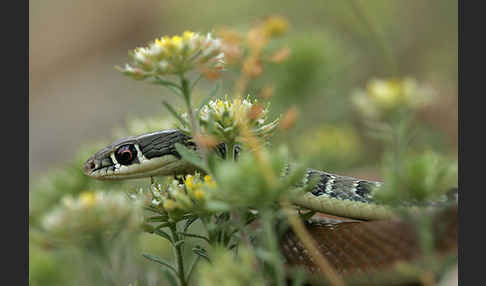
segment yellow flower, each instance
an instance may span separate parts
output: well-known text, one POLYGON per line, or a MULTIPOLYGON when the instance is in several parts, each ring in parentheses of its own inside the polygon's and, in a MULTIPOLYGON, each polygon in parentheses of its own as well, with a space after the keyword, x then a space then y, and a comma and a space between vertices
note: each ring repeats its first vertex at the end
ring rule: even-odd
POLYGON ((172 43, 176 45, 180 44, 182 42, 183 38, 179 36, 173 36, 172 39, 172 43))
MULTIPOLYGON (((215 100, 211 100, 201 108, 198 119, 200 123, 202 133, 210 135, 220 142, 223 141, 237 141, 241 139, 241 127, 243 123, 248 124, 254 134, 261 137, 267 137, 275 130, 278 125, 279 119, 271 121, 267 120, 268 107, 263 107, 256 113, 251 111, 255 111, 255 106, 260 105, 257 100, 251 100, 249 97, 245 98, 238 98, 229 100, 227 95, 224 100, 219 99, 215 100), (212 124, 211 128, 208 124, 212 124)), ((187 127, 180 125, 175 126, 185 132, 190 132, 187 127)), ((181 117, 188 118, 187 112, 181 117)))
POLYGON ((69 195, 62 198, 62 203, 44 216, 42 223, 43 228, 53 236, 67 242, 83 242, 99 235, 114 237, 122 230, 137 230, 142 218, 141 213, 140 202, 134 202, 129 200, 124 193, 119 192, 84 191, 76 197, 69 195))
POLYGON ((263 27, 264 33, 266 37, 277 37, 283 35, 287 31, 288 27, 288 23, 285 18, 284 18, 280 16, 271 16, 265 20, 263 27))
POLYGON ((81 205, 84 207, 89 207, 93 205, 97 202, 98 198, 98 197, 95 193, 91 192, 84 192, 82 193, 81 193, 79 198, 80 200, 81 205))
POLYGON ((196 190, 194 193, 194 197, 199 200, 203 198, 204 198, 204 192, 200 190, 196 190))
POLYGON ((434 96, 434 92, 425 86, 419 86, 415 79, 404 77, 406 78, 373 79, 368 82, 365 89, 360 89, 353 95, 352 99, 353 103, 365 117, 376 119, 389 115, 400 109, 414 110, 424 106, 432 100, 434 96))
POLYGON ((193 183, 194 179, 192 175, 187 175, 185 179, 185 185, 187 189, 192 189, 193 187, 193 183))
POLYGON ((379 104, 385 107, 390 107, 400 103, 400 102, 404 101, 406 95, 402 87, 404 82, 396 79, 386 81, 380 80, 374 80, 370 82, 367 86, 367 91, 370 96, 379 104))
POLYGON ((205 190, 205 186, 214 184, 210 176, 203 177, 200 173, 196 173, 193 175, 187 175, 184 179, 184 184, 180 184, 179 180, 174 180, 165 188, 156 188, 157 190, 151 192, 153 196, 150 205, 155 208, 162 208, 173 220, 178 221, 185 214, 192 213, 196 213, 200 214, 208 211, 206 207, 206 199, 208 195, 205 190))
POLYGON ((187 31, 184 31, 183 35, 184 39, 188 39, 192 38, 195 34, 194 32, 189 31, 185 30, 187 31))
POLYGON ((217 38, 213 38, 211 34, 203 35, 189 31, 185 31, 182 35, 175 35, 171 37, 166 36, 156 39, 146 47, 137 48, 130 54, 133 60, 132 64, 128 64, 123 68, 118 68, 122 73, 141 79, 160 76, 182 74, 190 70, 196 69, 207 72, 216 71, 220 72, 224 63, 224 56, 221 39, 217 38))
POLYGON ((204 181, 205 185, 207 185, 209 187, 215 187, 216 185, 215 181, 213 180, 211 176, 207 175, 204 177, 204 181))

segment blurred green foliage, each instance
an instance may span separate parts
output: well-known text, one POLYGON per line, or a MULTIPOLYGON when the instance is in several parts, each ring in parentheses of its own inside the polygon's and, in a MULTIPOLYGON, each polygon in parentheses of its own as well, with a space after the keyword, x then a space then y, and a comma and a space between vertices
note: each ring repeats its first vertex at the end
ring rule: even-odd
POLYGON ((64 285, 69 282, 69 278, 72 273, 73 269, 63 266, 63 259, 56 253, 44 249, 35 243, 30 242, 29 245, 29 279, 32 286, 43 285, 64 285), (61 269, 64 271, 59 271, 61 269))
POLYGON ((397 159, 395 154, 390 152, 385 155, 383 171, 386 182, 384 189, 377 193, 377 199, 386 203, 399 204, 404 201, 410 201, 425 202, 435 200, 441 195, 445 194, 458 184, 457 177, 457 161, 452 159, 446 158, 433 151, 429 150, 425 152, 417 154, 412 152, 405 154, 404 158, 397 159))
POLYGON ((258 272, 254 273, 254 266, 257 262, 251 251, 245 248, 242 248, 235 257, 229 252, 223 249, 215 249, 212 254, 215 259, 213 265, 205 263, 200 269, 197 278, 199 282, 199 285, 205 286, 218 285, 232 285, 236 286, 253 285, 260 286, 265 285, 265 280, 258 272), (232 273, 232 275, 227 275, 227 273, 232 273), (248 273, 253 273, 253 275, 248 275, 248 273))

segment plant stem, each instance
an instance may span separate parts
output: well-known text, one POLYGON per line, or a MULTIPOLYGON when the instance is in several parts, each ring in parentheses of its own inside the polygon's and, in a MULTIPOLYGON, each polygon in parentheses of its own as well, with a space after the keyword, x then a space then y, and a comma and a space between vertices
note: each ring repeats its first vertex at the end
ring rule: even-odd
MULTIPOLYGON (((197 138, 200 134, 198 123, 196 119, 192 105, 191 96, 192 98, 191 91, 191 85, 190 85, 188 80, 182 75, 180 76, 181 84, 181 88, 184 99, 186 106, 187 111, 189 115, 191 127, 191 134, 192 136, 197 138)), ((206 164, 206 153, 205 146, 199 146, 200 152, 203 160, 206 164)))
POLYGON ((177 227, 176 223, 171 223, 169 227, 172 235, 173 240, 173 244, 176 256, 177 266, 178 270, 177 272, 179 280, 181 286, 186 286, 187 284, 185 277, 182 248, 183 244, 179 242, 184 239, 180 237, 177 232, 177 227))
POLYGON ((186 106, 187 112, 188 112, 191 124, 191 130, 193 135, 197 133, 198 131, 198 127, 196 123, 194 112, 192 107, 191 98, 191 92, 189 82, 184 76, 180 76, 181 82, 181 88, 186 106))
POLYGON ((235 145, 234 141, 229 141, 227 142, 226 143, 226 159, 230 159, 232 161, 236 160, 235 159, 235 145))
POLYGON ((274 228, 274 214, 271 210, 267 210, 262 213, 262 219, 264 236, 266 241, 267 246, 271 253, 273 261, 271 263, 274 268, 275 272, 275 280, 277 281, 277 285, 281 286, 286 285, 284 278, 285 276, 281 258, 280 255, 280 251, 277 243, 278 239, 275 237, 274 228))

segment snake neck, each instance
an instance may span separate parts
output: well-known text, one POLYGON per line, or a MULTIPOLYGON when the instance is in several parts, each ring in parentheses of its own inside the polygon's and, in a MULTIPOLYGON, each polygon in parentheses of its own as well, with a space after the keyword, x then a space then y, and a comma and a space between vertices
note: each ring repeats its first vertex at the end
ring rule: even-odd
POLYGON ((338 175, 318 170, 311 169, 307 169, 303 179, 303 185, 315 184, 310 193, 316 197, 325 197, 367 203, 375 203, 373 193, 374 190, 381 187, 382 183, 373 181, 338 175))
MULTIPOLYGON (((313 186, 308 193, 317 198, 332 198, 342 200, 347 200, 366 203, 374 203, 375 201, 373 194, 374 190, 382 186, 381 182, 367 180, 351 177, 334 174, 319 170, 309 168, 305 170, 302 182, 297 187, 302 187, 313 186)), ((295 166, 291 164, 286 164, 282 173, 283 176, 288 175, 295 166)))
MULTIPOLYGON (((345 217, 370 220, 379 219, 387 219, 396 217, 396 214, 391 206, 378 201, 375 196, 376 192, 383 187, 383 183, 351 177, 338 175, 310 168, 305 170, 304 176, 301 183, 297 187, 304 188, 308 188, 307 192, 293 200, 296 205, 319 212, 345 217)), ((405 208, 411 210, 428 209, 434 212, 438 207, 442 207, 457 202, 457 189, 453 189, 446 194, 439 196, 433 200, 424 202, 410 201, 402 201, 394 207, 405 208)), ((293 165, 287 164, 284 169, 282 175, 285 176, 289 174, 293 165)))

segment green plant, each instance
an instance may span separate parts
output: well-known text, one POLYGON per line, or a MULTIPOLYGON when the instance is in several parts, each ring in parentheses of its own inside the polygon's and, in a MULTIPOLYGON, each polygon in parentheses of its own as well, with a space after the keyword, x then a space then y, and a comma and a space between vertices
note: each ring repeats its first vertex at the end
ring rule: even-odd
MULTIPOLYGON (((36 193, 45 200, 34 200, 30 221, 42 227, 50 241, 75 243, 82 249, 109 257, 109 244, 119 238, 121 231, 142 231, 162 239, 171 246, 174 254, 172 259, 148 251, 142 255, 162 269, 166 282, 172 285, 187 285, 197 280, 202 285, 221 283, 225 285, 286 285, 284 261, 279 251, 278 238, 281 230, 290 226, 309 249, 315 250, 315 242, 309 238, 299 216, 289 206, 289 199, 303 191, 295 187, 302 180, 303 168, 297 168, 285 177, 280 176, 290 158, 286 142, 271 147, 270 137, 276 133, 285 133, 294 125, 299 113, 291 108, 282 116, 271 116, 269 100, 279 97, 267 83, 258 95, 247 94, 255 81, 265 81, 263 74, 270 69, 275 69, 290 56, 291 50, 274 40, 285 34, 289 24, 282 17, 272 17, 252 27, 245 35, 231 30, 220 30, 215 35, 204 35, 187 31, 178 36, 160 38, 129 53, 132 62, 119 69, 124 75, 164 87, 183 102, 183 111, 164 101, 164 105, 172 119, 133 120, 129 126, 129 134, 173 126, 190 135, 200 152, 195 152, 181 145, 176 146, 178 153, 186 160, 199 167, 200 172, 180 178, 161 180, 155 178, 136 187, 127 183, 97 184, 69 169, 53 179, 45 191, 36 193), (231 92, 221 97, 221 76, 231 68, 238 74, 231 92), (201 104, 195 106, 195 89, 206 78, 213 87, 201 104), (214 152, 214 148, 224 142, 226 157, 214 152), (129 189, 128 197, 118 191, 129 189)), ((425 201, 439 192, 451 176, 439 156, 432 154, 405 159, 409 132, 410 114, 422 107, 423 91, 413 79, 371 80, 366 89, 355 93, 352 102, 365 120, 369 121, 386 146, 392 146, 384 161, 387 187, 376 196, 389 204, 407 199, 425 201)), ((311 141, 300 145, 309 152, 327 152, 325 160, 336 166, 348 166, 357 161, 363 147, 354 129, 321 125, 316 141, 313 130, 306 137, 311 141), (335 155, 339 152, 346 152, 344 158, 335 155)), ((277 90, 287 89, 286 93, 297 93, 316 83, 317 65, 313 54, 301 60, 292 58, 287 73, 300 73, 277 90), (310 78, 304 73, 310 65, 314 76, 310 78)), ((343 285, 341 279, 317 251, 311 251, 316 263, 334 285, 343 285)), ((423 240, 429 240, 430 225, 420 223, 423 240)), ((102 263, 111 264, 106 258, 102 263)), ((81 165, 77 160, 73 166, 81 165)))

